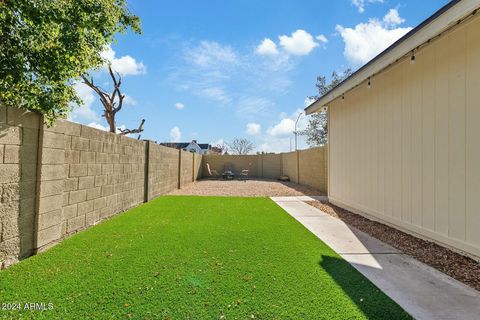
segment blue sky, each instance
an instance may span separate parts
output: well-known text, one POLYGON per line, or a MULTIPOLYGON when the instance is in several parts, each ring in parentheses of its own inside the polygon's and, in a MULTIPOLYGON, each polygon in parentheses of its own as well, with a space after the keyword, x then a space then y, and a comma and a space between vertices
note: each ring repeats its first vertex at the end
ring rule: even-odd
MULTIPOLYGON (((130 10, 142 18, 143 35, 129 34, 117 36, 117 41, 103 54, 123 76, 123 90, 128 96, 126 106, 118 115, 117 125, 135 128, 143 117, 147 120, 142 138, 158 141, 190 141, 194 138, 203 143, 229 142, 235 137, 246 137, 255 142, 256 151, 280 152, 289 151, 294 121, 305 105, 307 96, 315 94, 315 83, 317 75, 329 75, 334 70, 341 71, 349 67, 356 69, 449 1, 387 0, 287 1, 254 0, 208 1, 178 1, 129 0, 130 10)), ((73 110, 70 120, 101 128, 106 126, 98 100, 85 86, 78 84, 76 88, 86 104, 73 110)), ((108 87, 108 75, 101 71, 92 74, 96 82, 108 87)), ((299 126, 304 127, 307 119, 304 115, 299 126)), ((307 146, 300 138, 300 148, 307 146)))

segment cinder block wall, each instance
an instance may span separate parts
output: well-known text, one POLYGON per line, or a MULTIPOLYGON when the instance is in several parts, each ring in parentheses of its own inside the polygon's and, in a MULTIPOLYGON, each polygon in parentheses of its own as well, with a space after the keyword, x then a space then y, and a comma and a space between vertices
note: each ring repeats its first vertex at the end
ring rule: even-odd
POLYGON ((298 153, 299 167, 299 180, 297 183, 315 188, 326 193, 327 191, 327 148, 321 147, 319 148, 314 148, 303 150, 298 153))
POLYGON ((41 153, 39 206, 38 217, 37 248, 41 248, 69 234, 93 225, 101 220, 144 202, 145 151, 145 142, 60 120, 54 128, 44 128, 41 153))
POLYGON ((31 255, 34 249, 36 174, 38 142, 38 137, 40 121, 39 117, 35 114, 15 109, 10 109, 0 106, 0 226, 0 265, 14 263, 17 259, 31 255))
POLYGON ((53 128, 44 127, 42 119, 38 114, 0 106, 0 267, 4 267, 32 254, 50 247, 70 234, 77 232, 95 224, 104 219, 194 181, 199 177, 202 156, 161 146, 149 141, 142 141, 106 132, 67 121, 58 121, 53 128))
POLYGON ((204 177, 208 177, 208 171, 206 167, 206 163, 209 163, 211 169, 216 171, 221 174, 224 170, 226 166, 232 168, 235 174, 239 175, 242 170, 248 169, 251 177, 259 177, 262 175, 259 171, 259 159, 257 155, 203 155, 203 161, 202 168, 204 177))
POLYGON ((291 152, 287 153, 284 153, 282 158, 283 158, 282 164, 283 174, 288 176, 292 182, 298 183, 298 169, 299 169, 297 164, 298 158, 298 152, 291 152))
POLYGON ((180 150, 180 161, 181 165, 180 176, 180 184, 179 188, 194 181, 194 153, 188 152, 182 150, 181 152, 180 150))
POLYGON ((150 142, 149 143, 148 170, 149 171, 148 178, 148 200, 152 199, 160 195, 167 193, 172 190, 178 188, 179 157, 179 151, 175 149, 163 146, 150 142))
POLYGON ((268 179, 276 179, 282 175, 282 154, 261 154, 257 156, 260 163, 259 167, 261 171, 261 177, 268 179))
POLYGON ((221 174, 225 167, 233 167, 235 174, 238 175, 244 169, 249 169, 249 175, 253 178, 257 178, 276 179, 283 175, 287 175, 292 182, 312 187, 321 191, 327 193, 328 164, 327 163, 327 147, 318 147, 294 152, 275 154, 241 155, 204 155, 202 167, 203 169, 202 177, 208 177, 206 166, 208 162, 211 168, 221 174))

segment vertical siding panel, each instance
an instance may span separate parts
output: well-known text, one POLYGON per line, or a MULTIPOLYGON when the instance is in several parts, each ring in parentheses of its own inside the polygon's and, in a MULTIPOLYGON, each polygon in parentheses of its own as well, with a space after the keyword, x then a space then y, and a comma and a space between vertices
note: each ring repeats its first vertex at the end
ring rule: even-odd
POLYGON ((357 138, 357 154, 360 160, 357 169, 357 190, 362 190, 359 194, 360 196, 357 202, 358 203, 366 208, 366 200, 365 202, 367 191, 366 184, 368 183, 366 180, 366 174, 367 170, 365 166, 365 149, 366 141, 368 138, 368 130, 362 130, 362 128, 366 128, 366 115, 368 111, 366 107, 365 95, 363 92, 359 92, 359 90, 355 90, 357 98, 360 100, 360 108, 357 109, 357 119, 360 120, 356 124, 356 130, 354 133, 357 138))
MULTIPOLYGON (((331 160, 332 156, 337 154, 337 148, 343 148, 343 138, 344 126, 343 122, 346 120, 342 116, 341 111, 336 103, 332 102, 329 106, 329 111, 328 109, 331 124, 336 124, 334 128, 330 128, 331 133, 336 132, 336 138, 333 143, 333 141, 329 141, 329 156, 331 160)), ((338 193, 337 189, 338 187, 336 184, 332 183, 333 181, 337 182, 342 183, 343 176, 342 172, 346 169, 343 168, 343 157, 338 156, 334 164, 333 161, 329 161, 330 171, 330 175, 329 184, 330 182, 329 194, 335 197, 338 193)))
POLYGON ((417 55, 415 64, 409 64, 410 68, 411 82, 411 90, 412 94, 411 98, 412 112, 411 122, 412 130, 411 144, 412 146, 411 175, 412 179, 411 196, 412 205, 411 210, 413 225, 422 226, 422 111, 423 107, 422 102, 422 79, 424 58, 421 50, 417 55))
MULTIPOLYGON (((328 111, 330 122, 329 120, 328 127, 329 137, 328 146, 330 150, 330 154, 334 153, 336 147, 341 142, 337 139, 333 139, 333 135, 338 133, 340 138, 342 127, 341 123, 342 117, 336 117, 335 114, 336 110, 332 101, 328 107, 328 111), (334 123, 336 130, 334 130, 332 126, 334 123)), ((341 164, 337 162, 332 167, 332 163, 329 163, 329 171, 330 179, 335 176, 337 170, 337 164, 341 169, 341 164)), ((335 187, 332 183, 328 189, 329 196, 335 195, 334 187, 335 187)), ((338 180, 338 178, 335 179, 338 180)))
POLYGON ((376 82, 377 88, 377 93, 379 98, 378 103, 378 113, 376 122, 377 126, 377 143, 378 147, 377 160, 378 165, 377 168, 377 209, 379 213, 385 214, 385 207, 384 203, 385 191, 385 179, 384 175, 385 167, 385 137, 384 133, 385 127, 385 120, 384 122, 386 108, 385 103, 385 75, 383 72, 378 78, 376 82))
POLYGON ((412 111, 411 100, 411 83, 410 64, 407 62, 402 62, 402 77, 401 75, 402 82, 401 88, 402 94, 401 101, 402 115, 401 119, 402 129, 402 142, 401 146, 402 152, 401 158, 402 174, 402 189, 401 193, 402 197, 402 219, 404 222, 411 223, 411 191, 412 187, 411 180, 411 146, 411 115, 412 111))
POLYGON ((480 115, 480 42, 480 19, 478 18, 467 26, 467 42, 466 101, 466 169, 467 173, 466 180, 466 241, 480 247, 480 141, 480 127, 479 123, 480 115))
POLYGON ((372 177, 372 181, 371 196, 372 206, 376 212, 379 212, 379 208, 378 201, 379 195, 377 191, 378 189, 378 165, 379 143, 377 136, 378 129, 379 125, 379 103, 380 95, 379 88, 375 84, 375 79, 372 79, 372 87, 371 98, 373 105, 373 116, 371 120, 371 136, 374 147, 373 151, 370 155, 370 160, 373 162, 370 164, 372 177))
POLYGON ((363 101, 361 94, 356 94, 358 90, 354 90, 352 95, 351 93, 349 98, 348 103, 354 111, 353 113, 355 116, 353 120, 353 124, 352 128, 354 129, 351 133, 354 137, 355 144, 354 147, 355 152, 351 155, 354 159, 356 158, 354 170, 353 174, 355 179, 354 188, 355 192, 353 193, 356 195, 355 200, 356 204, 362 205, 363 191, 361 187, 361 179, 362 173, 361 167, 363 160, 363 156, 361 152, 361 139, 357 133, 362 124, 363 101), (353 108, 354 102, 355 100, 355 105, 353 108), (358 100, 358 106, 356 103, 358 100))
POLYGON ((375 89, 371 86, 368 93, 368 98, 367 102, 368 108, 368 113, 364 116, 366 116, 368 131, 368 136, 369 138, 366 142, 365 150, 366 154, 366 167, 368 168, 367 175, 368 173, 367 179, 368 183, 367 192, 367 200, 368 198, 367 208, 372 208, 372 210, 376 211, 375 199, 376 195, 375 191, 377 180, 375 176, 375 171, 377 167, 376 163, 377 145, 377 139, 375 139, 375 135, 374 131, 377 124, 376 113, 375 109, 377 108, 377 97, 375 91, 375 89))
MULTIPOLYGON (((335 128, 341 129, 338 123, 342 118, 335 118, 335 111, 334 104, 332 101, 328 106, 328 147, 330 150, 330 154, 334 152, 334 149, 338 143, 334 138, 335 131, 332 126, 335 122, 335 128), (332 142, 335 141, 335 144, 332 142)), ((335 175, 336 164, 332 166, 330 162, 328 174, 331 181, 331 177, 335 175)), ((334 185, 329 185, 331 186, 327 190, 330 197, 336 192, 333 191, 334 185)), ((341 134, 341 132, 339 129, 338 133, 341 134)))
POLYGON ((392 69, 392 80, 393 124, 393 141, 392 145, 393 151, 393 188, 392 192, 393 208, 393 216, 395 219, 402 220, 402 151, 402 115, 401 92, 401 81, 402 67, 397 65, 392 69))
POLYGON ((385 124, 384 129, 385 165, 384 171, 385 189, 384 202, 386 216, 393 216, 393 144, 393 125, 394 121, 393 106, 393 95, 392 72, 385 73, 385 93, 384 120, 385 124))
POLYGON ((448 36, 446 36, 434 44, 435 60, 435 91, 436 96, 435 105, 435 166, 436 170, 435 179, 435 231, 441 234, 448 236, 448 193, 449 189, 448 185, 449 181, 448 176, 448 148, 449 150, 448 135, 449 126, 448 119, 448 69, 448 36))
MULTIPOLYGON (((348 142, 346 146, 348 150, 353 150, 354 141, 351 136, 353 123, 352 119, 354 115, 352 111, 348 108, 346 100, 341 100, 341 104, 344 109, 348 119, 348 124, 346 132, 346 137, 348 138, 348 142)), ((343 196, 349 198, 343 198, 349 200, 350 202, 355 199, 353 199, 353 195, 351 191, 353 187, 353 171, 354 161, 349 161, 345 152, 344 151, 345 160, 347 163, 348 175, 346 181, 348 182, 348 186, 342 186, 346 188, 343 196)))
POLYGON ((461 28, 451 34, 449 38, 449 139, 449 235, 454 238, 460 240, 465 240, 465 53, 465 29, 461 28))
POLYGON ((435 139, 435 83, 434 79, 435 69, 434 51, 432 46, 427 46, 423 52, 423 57, 422 102, 422 196, 423 200, 422 213, 422 226, 432 231, 435 229, 435 139))

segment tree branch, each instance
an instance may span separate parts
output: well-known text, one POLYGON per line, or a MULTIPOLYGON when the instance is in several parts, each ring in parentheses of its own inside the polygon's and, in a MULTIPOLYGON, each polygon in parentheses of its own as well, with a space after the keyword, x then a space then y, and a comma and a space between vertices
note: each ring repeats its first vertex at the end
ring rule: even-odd
POLYGON ((122 135, 125 135, 139 133, 143 132, 143 127, 145 122, 145 118, 144 120, 143 118, 138 128, 136 129, 122 129, 118 128, 118 130, 121 132, 118 134, 122 135))

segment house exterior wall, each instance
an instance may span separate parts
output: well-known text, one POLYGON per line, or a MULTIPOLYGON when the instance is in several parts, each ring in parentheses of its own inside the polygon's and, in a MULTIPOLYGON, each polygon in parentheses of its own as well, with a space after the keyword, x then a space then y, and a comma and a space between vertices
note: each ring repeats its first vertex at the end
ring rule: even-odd
POLYGON ((396 63, 372 79, 371 89, 365 84, 345 94, 345 101, 340 98, 329 104, 330 129, 329 161, 329 198, 335 204, 384 222, 419 236, 430 239, 480 258, 480 127, 478 123, 480 115, 480 20, 478 15, 416 51, 416 62, 412 65, 408 59, 396 63))

